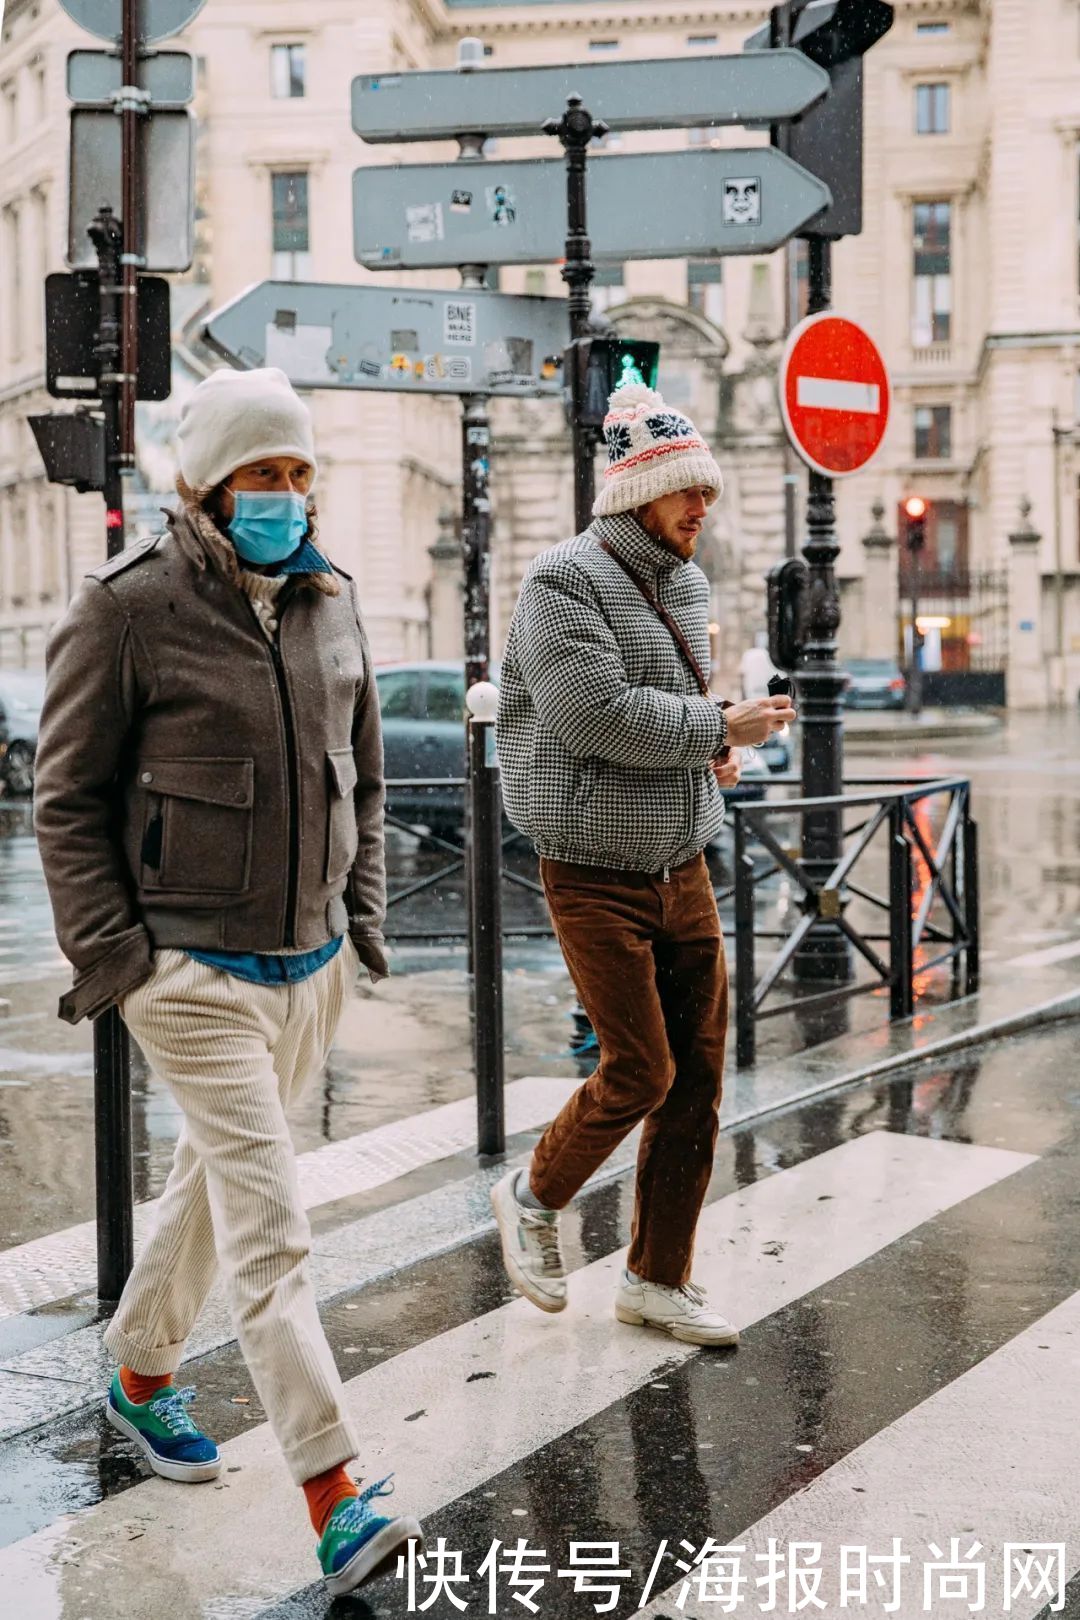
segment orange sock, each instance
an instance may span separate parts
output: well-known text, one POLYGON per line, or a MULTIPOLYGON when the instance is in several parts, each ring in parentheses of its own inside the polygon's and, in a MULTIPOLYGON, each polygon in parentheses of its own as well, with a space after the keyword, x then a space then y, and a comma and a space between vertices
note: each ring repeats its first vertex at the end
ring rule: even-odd
POLYGON ((359 1492, 343 1465, 337 1465, 313 1477, 302 1484, 311 1521, 317 1535, 321 1538, 333 1510, 338 1503, 346 1498, 358 1496, 359 1492))
POLYGON ((176 1374, 160 1375, 142 1375, 125 1366, 121 1366, 119 1370, 120 1381, 124 1392, 128 1400, 136 1404, 147 1403, 160 1390, 173 1384, 176 1374))

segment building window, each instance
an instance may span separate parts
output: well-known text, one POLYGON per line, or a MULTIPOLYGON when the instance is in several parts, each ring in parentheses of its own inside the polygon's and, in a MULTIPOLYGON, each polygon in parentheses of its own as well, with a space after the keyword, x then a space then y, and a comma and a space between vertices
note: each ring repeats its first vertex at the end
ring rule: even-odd
POLYGON ((597 267, 591 291, 593 310, 602 312, 622 302, 625 296, 624 277, 624 266, 620 264, 608 264, 597 267))
POLYGON ((723 324, 724 310, 723 260, 697 260, 690 259, 687 266, 688 296, 688 305, 719 327, 723 324))
POLYGON ((306 93, 306 47, 301 44, 279 44, 271 46, 271 93, 275 99, 290 99, 303 98, 306 93))
POLYGON ((22 352, 23 320, 22 259, 19 210, 13 205, 9 205, 0 217, 2 228, 2 250, 0 254, 0 264, 10 265, 9 297, 6 315, 6 346, 8 362, 20 360, 22 352))
POLYGON ((916 134, 923 135, 948 134, 950 129, 951 101, 951 86, 947 83, 929 83, 916 86, 916 134))
POLYGON ((914 283, 912 341, 914 348, 950 341, 952 326, 951 205, 947 200, 915 204, 913 215, 913 257, 914 283))
POLYGON ((306 171, 272 173, 273 275, 275 279, 288 280, 303 279, 310 271, 308 176, 306 171))
POLYGON ((593 54, 603 54, 617 51, 620 47, 620 41, 616 39, 601 39, 588 41, 588 51, 593 54))
POLYGON ((914 414, 914 455, 917 460, 949 460, 952 454, 952 408, 946 405, 916 407, 914 414))
POLYGON ((718 36, 714 34, 695 34, 687 37, 687 45, 692 48, 713 49, 718 45, 718 36))
POLYGON ((39 61, 32 64, 32 80, 34 88, 34 111, 36 123, 39 125, 46 121, 48 113, 46 75, 46 70, 43 62, 39 61))
POLYGON ((937 21, 935 22, 920 22, 916 24, 916 33, 918 37, 948 36, 951 31, 951 24, 946 21, 937 21))
POLYGON ((6 143, 14 146, 18 135, 18 102, 16 86, 14 80, 9 80, 0 87, 0 94, 3 104, 3 129, 6 143))

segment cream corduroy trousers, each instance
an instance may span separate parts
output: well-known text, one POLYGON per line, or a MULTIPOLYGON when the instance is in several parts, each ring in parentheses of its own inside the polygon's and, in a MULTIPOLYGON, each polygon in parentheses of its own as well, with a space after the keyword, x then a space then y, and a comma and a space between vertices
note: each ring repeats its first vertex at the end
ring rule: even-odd
POLYGON ((237 1337, 258 1394, 296 1483, 356 1456, 357 1437, 345 1414, 342 1385, 320 1322, 309 1272, 310 1235, 285 1110, 323 1068, 345 1000, 356 978, 358 957, 347 937, 337 955, 317 973, 295 984, 266 986, 242 981, 176 950, 158 950, 150 978, 123 999, 120 1012, 154 1071, 171 1090, 184 1119, 153 1234, 140 1254, 104 1341, 121 1363, 145 1375, 173 1373, 220 1264, 237 1337))

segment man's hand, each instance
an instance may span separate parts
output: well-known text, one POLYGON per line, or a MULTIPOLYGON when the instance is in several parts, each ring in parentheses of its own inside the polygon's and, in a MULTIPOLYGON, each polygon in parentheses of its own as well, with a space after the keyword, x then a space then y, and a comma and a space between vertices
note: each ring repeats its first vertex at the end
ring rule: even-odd
POLYGON ((733 788, 738 785, 741 778, 741 756, 737 750, 731 750, 726 759, 720 759, 712 761, 712 768, 718 785, 722 788, 733 788))
POLYGON ((781 695, 754 699, 731 706, 726 711, 728 730, 728 743, 733 746, 760 746, 772 734, 795 722, 797 716, 790 697, 781 695))

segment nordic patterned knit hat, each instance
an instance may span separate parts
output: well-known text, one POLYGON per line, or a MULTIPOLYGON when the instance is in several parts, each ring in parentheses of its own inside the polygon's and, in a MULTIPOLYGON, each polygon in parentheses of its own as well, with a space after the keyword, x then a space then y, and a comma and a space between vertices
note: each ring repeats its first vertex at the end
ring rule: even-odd
POLYGON ((608 457, 602 488, 593 507, 594 516, 608 516, 631 511, 669 493, 698 486, 712 490, 710 505, 723 491, 723 478, 717 463, 689 417, 667 405, 659 393, 641 384, 628 384, 611 394, 603 428, 608 457))

